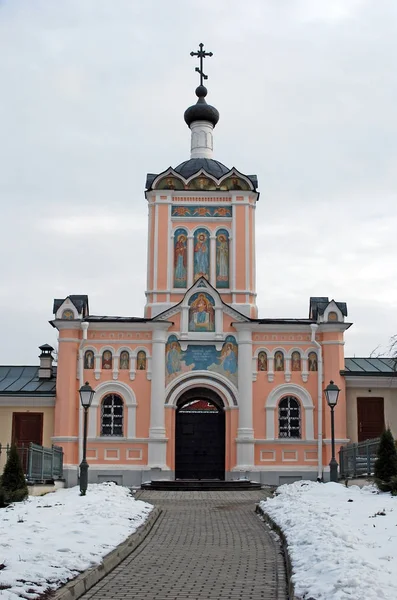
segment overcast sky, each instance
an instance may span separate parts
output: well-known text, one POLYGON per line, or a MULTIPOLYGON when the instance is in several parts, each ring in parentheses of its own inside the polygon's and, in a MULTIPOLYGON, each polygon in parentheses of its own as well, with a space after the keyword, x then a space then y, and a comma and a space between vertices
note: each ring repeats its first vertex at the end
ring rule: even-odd
POLYGON ((347 303, 352 328, 346 333, 346 355, 368 355, 377 347, 387 353, 390 335, 397 333, 397 2, 393 0, 166 0, 0 0, 0 197, 1 203, 0 364, 36 364, 39 344, 57 342, 51 325, 53 298, 88 293, 91 314, 143 316, 146 278, 147 208, 144 192, 146 172, 158 173, 189 158, 190 133, 183 119, 184 110, 195 101, 196 63, 189 54, 202 41, 215 55, 206 62, 208 100, 221 112, 214 139, 216 159, 247 174, 257 173, 261 194, 256 213, 258 305, 261 317, 308 317, 309 296, 323 295, 347 303))

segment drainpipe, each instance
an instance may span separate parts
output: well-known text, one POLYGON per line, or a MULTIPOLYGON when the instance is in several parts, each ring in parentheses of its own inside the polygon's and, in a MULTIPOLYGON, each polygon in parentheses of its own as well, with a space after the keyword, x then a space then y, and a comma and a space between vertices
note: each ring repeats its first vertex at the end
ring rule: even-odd
POLYGON ((318 390, 317 395, 318 417, 318 470, 317 481, 323 481, 323 469, 322 460, 323 442, 322 419, 322 392, 323 370, 322 348, 316 339, 316 332, 318 328, 318 324, 311 324, 311 342, 318 348, 318 390))
MULTIPOLYGON (((83 337, 81 341, 79 346, 78 357, 78 369, 79 389, 84 383, 84 369, 83 350, 84 344, 88 337, 87 332, 90 323, 82 321, 81 324, 81 328, 83 332, 83 337)), ((83 454, 83 439, 82 435, 83 427, 83 409, 81 405, 80 398, 79 401, 79 433, 78 440, 79 460, 79 464, 81 463, 83 454)))

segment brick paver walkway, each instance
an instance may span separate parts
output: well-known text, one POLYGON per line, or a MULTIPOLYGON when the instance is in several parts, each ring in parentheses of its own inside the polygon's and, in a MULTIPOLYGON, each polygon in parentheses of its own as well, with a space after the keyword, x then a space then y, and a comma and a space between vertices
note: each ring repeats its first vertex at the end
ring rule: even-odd
POLYGON ((137 493, 136 497, 161 507, 163 512, 145 541, 118 567, 84 596, 84 600, 132 599, 137 600, 243 600, 287 600, 286 579, 283 559, 278 542, 254 512, 255 503, 266 495, 265 491, 229 492, 165 492, 145 491, 137 493))

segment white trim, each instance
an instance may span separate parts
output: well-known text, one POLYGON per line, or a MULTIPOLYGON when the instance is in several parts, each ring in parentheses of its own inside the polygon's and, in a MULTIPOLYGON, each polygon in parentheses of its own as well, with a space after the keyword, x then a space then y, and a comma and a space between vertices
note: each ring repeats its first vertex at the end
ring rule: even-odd
POLYGON ((282 450, 282 461, 285 462, 297 462, 298 460, 298 454, 296 450, 282 450), (286 453, 294 453, 294 458, 286 458, 285 452, 286 453))
POLYGON ((54 407, 56 400, 55 396, 51 397, 44 398, 34 397, 35 398, 20 396, 15 397, 13 396, 9 396, 5 397, 0 397, 0 407, 20 407, 39 408, 43 408, 54 407))
POLYGON ((166 405, 176 407, 178 400, 187 390, 198 387, 205 387, 214 391, 220 396, 224 403, 224 406, 231 408, 236 406, 233 401, 233 394, 238 404, 238 392, 236 387, 225 377, 216 372, 198 371, 185 373, 172 381, 167 387, 165 393, 166 400, 169 399, 166 405))
POLYGON ((98 452, 97 448, 87 448, 87 459, 91 461, 92 460, 97 460, 98 458, 98 452), (95 453, 95 456, 89 456, 88 454, 90 451, 95 453))
POLYGON ((275 412, 282 397, 291 395, 297 398, 301 403, 301 409, 302 413, 301 418, 305 420, 305 440, 314 440, 314 430, 313 413, 314 405, 310 393, 304 388, 295 384, 289 383, 280 385, 272 390, 266 400, 265 406, 266 412, 266 435, 267 439, 275 439, 275 412))
POLYGON ((347 389, 356 388, 392 388, 390 389, 397 388, 397 378, 395 375, 385 376, 373 376, 369 375, 357 376, 352 376, 345 374, 344 376, 347 389))
POLYGON ((120 450, 117 448, 105 448, 104 451, 104 460, 114 461, 115 460, 120 460, 120 450), (111 457, 108 456, 108 452, 116 452, 116 457, 113 456, 111 457))
POLYGON ((126 460, 131 460, 135 461, 138 460, 142 460, 143 457, 142 448, 127 448, 126 450, 126 454, 125 456, 126 460), (131 452, 139 452, 139 456, 137 457, 133 457, 129 456, 130 451, 131 452))
MULTIPOLYGON (((129 386, 119 381, 109 381, 100 384, 96 387, 92 404, 89 412, 88 435, 89 438, 93 438, 97 437, 98 410, 102 400, 105 395, 114 393, 119 395, 123 398, 127 411, 127 438, 135 438, 136 424, 136 408, 137 404, 134 392, 129 386)), ((125 430, 125 423, 124 425, 124 432, 125 430)))
MULTIPOLYGON (((158 287, 158 202, 155 205, 155 213, 154 236, 154 254, 153 275, 153 286, 156 290, 158 287)), ((155 298, 153 296, 153 302, 155 302, 155 298)))
POLYGON ((317 463, 318 459, 318 451, 312 450, 304 450, 304 461, 307 462, 313 462, 317 463), (315 457, 313 458, 308 458, 308 453, 315 454, 315 457))
MULTIPOLYGON (((245 284, 246 290, 251 291, 250 286, 250 271, 249 266, 250 266, 249 237, 249 206, 245 204, 244 216, 245 214, 245 284)), ((246 296, 246 302, 249 303, 249 298, 246 296)))
POLYGON ((70 338, 58 337, 58 343, 65 342, 71 342, 78 343, 82 341, 81 338, 70 338))
POLYGON ((326 340, 328 341, 323 341, 319 343, 324 346, 325 345, 340 345, 344 346, 345 344, 345 342, 344 341, 340 341, 326 340))
POLYGON ((296 444, 298 445, 317 446, 317 440, 306 440, 299 438, 287 438, 265 439, 257 439, 257 437, 254 441, 255 444, 264 445, 287 445, 291 444, 292 445, 296 444))
POLYGON ((275 452, 274 450, 260 450, 260 461, 263 462, 275 462, 276 459, 275 452), (264 453, 268 454, 272 454, 272 458, 263 458, 264 453))
POLYGON ((64 442, 64 443, 71 442, 76 442, 80 439, 79 438, 78 436, 53 436, 52 435, 51 440, 56 445, 57 442, 61 443, 64 442))

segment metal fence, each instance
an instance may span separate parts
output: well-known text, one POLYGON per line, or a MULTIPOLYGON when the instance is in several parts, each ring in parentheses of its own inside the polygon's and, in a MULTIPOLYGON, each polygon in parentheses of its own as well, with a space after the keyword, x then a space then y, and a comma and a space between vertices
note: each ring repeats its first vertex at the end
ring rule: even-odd
MULTIPOLYGON (((26 478, 29 483, 43 482, 48 481, 59 480, 63 478, 63 448, 53 445, 50 449, 33 443, 17 446, 18 451, 26 478)), ((3 451, 7 458, 11 447, 9 444, 2 446, 0 443, 0 457, 3 451)))
POLYGON ((358 443, 354 443, 341 447, 339 453, 339 460, 340 478, 345 478, 365 476, 371 476, 374 472, 374 465, 377 455, 380 438, 374 438, 358 443))

